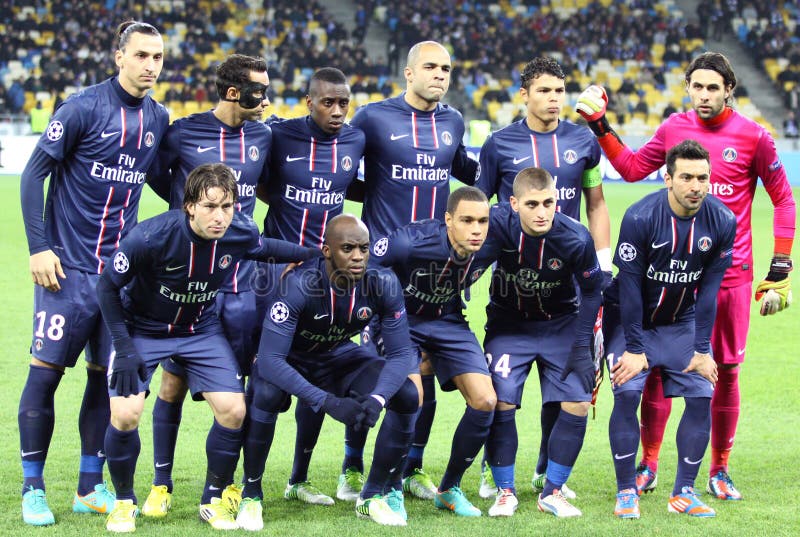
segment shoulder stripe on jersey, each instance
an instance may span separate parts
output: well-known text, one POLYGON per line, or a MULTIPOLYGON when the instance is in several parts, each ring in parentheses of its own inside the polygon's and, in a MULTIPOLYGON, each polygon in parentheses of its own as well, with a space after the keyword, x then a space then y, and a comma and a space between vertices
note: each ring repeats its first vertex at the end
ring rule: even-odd
POLYGON ((543 266, 544 249, 546 241, 546 238, 542 238, 540 244, 538 256, 538 269, 541 270, 543 266))
POLYGON ((310 150, 309 167, 309 171, 314 171, 314 162, 316 155, 316 140, 312 135, 310 142, 310 150))
POLYGON ((537 141, 536 137, 532 134, 530 135, 531 143, 531 147, 533 162, 534 167, 539 167, 539 159, 537 141))
POLYGON ((137 149, 141 149, 141 146, 144 132, 143 131, 144 120, 143 117, 143 110, 140 108, 138 111, 139 126, 138 133, 137 145, 137 149))
POLYGON ((677 232, 677 223, 674 217, 670 216, 671 221, 672 241, 671 254, 674 254, 677 248, 678 233, 677 232))
POLYGON ((124 107, 120 107, 121 134, 120 135, 120 147, 124 147, 125 143, 126 133, 126 113, 124 107))
POLYGON ((243 126, 240 130, 240 161, 243 165, 245 162, 245 135, 244 128, 243 126))
POLYGON ((220 127, 219 141, 219 145, 220 161, 224 163, 226 158, 225 145, 225 131, 223 127, 220 127))
POLYGON ((333 139, 332 152, 332 162, 331 173, 337 173, 338 150, 337 151, 338 138, 333 139))
POLYGON ((430 214, 429 218, 434 219, 435 217, 436 200, 437 194, 437 190, 438 186, 434 185, 432 190, 431 203, 431 207, 430 214))
POLYGON ((434 141, 434 148, 438 149, 439 148, 438 137, 437 133, 435 115, 435 111, 431 113, 432 133, 434 141))
POLYGON ((210 256, 209 265, 209 274, 213 274, 214 272, 215 262, 215 258, 217 245, 217 241, 216 239, 213 243, 210 256))
POLYGON ((418 143, 417 123, 416 112, 412 112, 412 135, 414 148, 417 148, 419 144, 418 143))
POLYGON ((695 218, 693 217, 692 219, 690 228, 689 233, 688 245, 687 249, 689 254, 693 254, 694 232, 695 222, 695 218))
POLYGON ((553 146, 554 164, 556 168, 560 168, 560 162, 558 146, 557 135, 553 134, 551 138, 553 146))
POLYGON ((233 273, 232 278, 233 293, 238 293, 238 271, 240 266, 240 262, 236 262, 233 273))
POLYGON ((521 230, 518 243, 518 252, 519 254, 518 259, 518 263, 521 264, 523 263, 523 250, 525 239, 525 235, 521 230))
POLYGON ((299 240, 298 244, 302 247, 304 244, 305 233, 308 220, 309 210, 308 208, 303 209, 303 215, 299 235, 299 240))
POLYGON ((96 244, 95 256, 98 261, 98 268, 97 273, 99 274, 103 271, 104 263, 101 258, 102 252, 102 247, 106 226, 106 220, 109 214, 109 209, 114 193, 114 188, 112 185, 109 189, 107 199, 103 209, 103 211, 100 222, 100 228, 96 244))
POLYGON ((195 250, 195 243, 190 241, 190 255, 189 264, 188 277, 192 277, 194 272, 195 250))

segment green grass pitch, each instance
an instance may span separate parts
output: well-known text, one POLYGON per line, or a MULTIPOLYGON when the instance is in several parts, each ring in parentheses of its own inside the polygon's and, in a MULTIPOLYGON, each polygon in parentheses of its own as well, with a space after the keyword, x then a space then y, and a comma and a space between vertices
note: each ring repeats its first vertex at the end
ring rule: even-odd
MULTIPOLYGON (((405 528, 384 528, 355 518, 352 504, 337 501, 334 507, 314 507, 282 499, 282 492, 290 471, 294 434, 293 414, 280 417, 265 479, 265 534, 286 536, 383 535, 431 536, 468 535, 798 535, 800 530, 797 513, 800 502, 800 417, 800 378, 798 306, 770 318, 760 318, 754 304, 747 357, 741 377, 742 412, 731 464, 736 484, 746 498, 741 502, 723 502, 703 496, 719 512, 716 519, 696 520, 667 513, 666 504, 675 470, 674 434, 683 405, 677 401, 668 429, 661 462, 659 488, 641 500, 642 520, 621 522, 613 516, 615 484, 607 433, 611 396, 607 381, 602 385, 596 420, 590 420, 584 446, 569 483, 579 496, 575 503, 585 515, 578 519, 563 520, 538 512, 529 483, 538 450, 538 411, 540 400, 536 377, 531 377, 518 420, 520 435, 517 474, 520 508, 512 519, 491 519, 485 515, 492 501, 477 498, 479 474, 477 462, 466 474, 461 486, 484 512, 482 519, 464 520, 435 509, 431 502, 408 499, 409 525, 405 528)), ((49 502, 58 522, 50 528, 35 529, 22 524, 20 509, 21 473, 16 415, 19 396, 27 374, 31 327, 32 284, 28 271, 28 257, 19 206, 18 176, 0 176, 0 248, 2 303, 0 310, 0 340, 5 350, 0 356, 0 425, 3 433, 0 437, 0 535, 99 535, 105 533, 101 516, 72 514, 71 503, 77 480, 77 466, 80 453, 77 420, 85 376, 82 366, 67 372, 56 395, 56 427, 45 472, 49 502)), ((210 535, 214 532, 198 520, 197 507, 205 472, 205 437, 212 415, 206 404, 187 402, 178 442, 173 510, 164 520, 139 519, 137 533, 144 536, 210 535)), ((450 439, 465 406, 459 394, 438 392, 437 414, 424 465, 435 478, 441 477, 449 454, 450 439)), ((328 418, 311 464, 310 478, 324 491, 333 496, 342 454, 343 426, 328 418)), ((772 211, 766 194, 760 188, 754 212, 756 279, 764 276, 771 253, 772 211)), ((605 186, 613 230, 618 227, 625 208, 657 186, 612 184, 605 186)), ((146 497, 152 475, 151 417, 152 401, 148 401, 140 430, 142 441, 136 488, 141 503, 146 497)), ((481 340, 487 284, 485 279, 477 283, 467 312, 473 327, 481 340)), ((143 218, 160 212, 165 207, 147 190, 140 211, 143 218)), ((697 485, 704 490, 709 457, 705 459, 697 485)), ((370 434, 365 461, 370 461, 375 434, 370 434)), ((261 223, 266 208, 260 205, 256 220, 261 223)), ((158 373, 152 387, 158 388, 158 373)))

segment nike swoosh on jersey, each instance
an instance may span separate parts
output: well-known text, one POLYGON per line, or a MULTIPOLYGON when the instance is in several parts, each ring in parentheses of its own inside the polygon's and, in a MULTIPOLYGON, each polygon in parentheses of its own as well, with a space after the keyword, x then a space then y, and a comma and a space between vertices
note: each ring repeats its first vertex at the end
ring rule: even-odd
POLYGON ((215 149, 215 146, 204 147, 198 146, 196 150, 197 150, 198 153, 202 153, 215 149))
POLYGON ((187 266, 185 265, 182 265, 178 266, 169 266, 165 267, 166 272, 170 272, 182 269, 183 268, 187 266))
POLYGON ((287 155, 286 158, 286 162, 292 162, 305 159, 306 158, 305 156, 295 157, 294 157, 287 155))
POLYGON ((100 136, 103 140, 104 139, 118 134, 122 131, 118 131, 108 132, 103 131, 100 136))
POLYGON ((315 320, 318 320, 324 318, 328 316, 328 314, 315 314, 314 317, 315 320))
POLYGON ((520 163, 530 158, 530 156, 528 156, 521 158, 516 158, 516 156, 513 160, 513 164, 515 165, 520 163))
POLYGON ((670 241, 665 241, 665 242, 657 244, 655 242, 651 243, 651 247, 654 249, 657 249, 662 247, 670 243, 670 241))
POLYGON ((409 134, 396 135, 392 133, 389 138, 393 141, 395 141, 409 136, 409 134))

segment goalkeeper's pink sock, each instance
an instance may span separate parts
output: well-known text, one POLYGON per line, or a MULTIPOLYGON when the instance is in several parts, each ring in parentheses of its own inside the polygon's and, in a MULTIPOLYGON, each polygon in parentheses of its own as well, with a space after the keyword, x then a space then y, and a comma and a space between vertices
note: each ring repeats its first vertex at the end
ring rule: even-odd
POLYGON ((728 471, 728 457, 732 448, 738 422, 740 411, 739 367, 731 368, 718 368, 718 379, 711 402, 711 445, 712 457, 710 467, 710 475, 714 476, 719 470, 728 471))
POLYGON ((660 368, 655 368, 649 375, 644 388, 641 407, 641 424, 642 462, 648 466, 653 473, 657 472, 659 455, 667 422, 671 412, 672 400, 664 397, 660 368))

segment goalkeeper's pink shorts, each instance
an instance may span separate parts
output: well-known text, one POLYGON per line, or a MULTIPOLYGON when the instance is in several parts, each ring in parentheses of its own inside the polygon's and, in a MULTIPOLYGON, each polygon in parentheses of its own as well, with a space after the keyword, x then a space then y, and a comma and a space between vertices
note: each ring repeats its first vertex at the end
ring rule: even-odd
POLYGON ((717 312, 711 338, 711 345, 715 361, 720 364, 738 364, 744 362, 747 338, 750 322, 752 283, 748 282, 734 287, 721 287, 717 296, 717 312))

